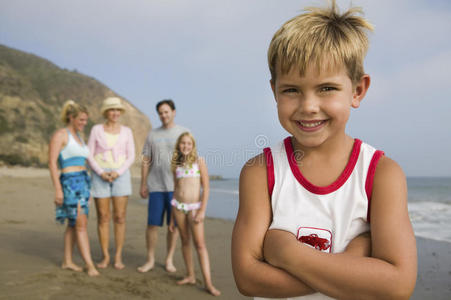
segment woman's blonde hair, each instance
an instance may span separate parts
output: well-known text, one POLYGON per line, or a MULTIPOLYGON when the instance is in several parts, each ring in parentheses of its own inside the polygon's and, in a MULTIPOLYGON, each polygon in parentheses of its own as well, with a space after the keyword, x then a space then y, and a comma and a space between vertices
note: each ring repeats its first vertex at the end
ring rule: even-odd
POLYGON ((189 132, 184 132, 177 139, 172 158, 171 165, 171 169, 173 173, 178 166, 186 165, 190 165, 196 162, 198 158, 195 139, 194 139, 193 135, 189 132), (181 152, 179 148, 182 138, 186 136, 188 137, 192 140, 193 146, 192 151, 186 156, 181 152))
POLYGON ((289 20, 274 34, 268 50, 268 62, 272 80, 275 81, 277 69, 283 74, 289 73, 292 68, 298 68, 302 77, 308 66, 312 65, 316 67, 318 71, 328 70, 338 67, 344 66, 353 84, 357 83, 364 74, 363 61, 369 45, 367 31, 372 31, 373 27, 369 22, 358 14, 364 15, 362 9, 358 7, 352 7, 341 15, 339 11, 335 0, 331 0, 329 7, 307 7, 304 13, 289 20))
POLYGON ((63 106, 61 114, 61 119, 63 123, 67 125, 70 121, 70 117, 77 118, 78 114, 82 112, 88 114, 88 111, 86 107, 82 105, 76 103, 72 100, 67 100, 63 106))

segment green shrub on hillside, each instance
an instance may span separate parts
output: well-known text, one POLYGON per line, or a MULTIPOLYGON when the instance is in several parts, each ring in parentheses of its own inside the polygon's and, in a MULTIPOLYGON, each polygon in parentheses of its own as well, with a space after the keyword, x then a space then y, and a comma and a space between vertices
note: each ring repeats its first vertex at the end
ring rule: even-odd
POLYGON ((0 135, 5 133, 9 131, 10 129, 8 125, 8 121, 0 114, 0 135))
POLYGON ((22 143, 26 143, 28 142, 28 138, 23 136, 17 136, 15 139, 16 142, 22 143))

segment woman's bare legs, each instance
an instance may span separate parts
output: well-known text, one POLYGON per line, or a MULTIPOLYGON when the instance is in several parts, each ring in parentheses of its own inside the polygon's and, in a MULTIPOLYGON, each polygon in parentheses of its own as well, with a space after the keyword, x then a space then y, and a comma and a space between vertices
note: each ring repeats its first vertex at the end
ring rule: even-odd
POLYGON ((204 222, 195 223, 191 213, 189 213, 188 216, 190 228, 193 234, 193 239, 197 252, 204 280, 206 290, 211 294, 215 296, 218 296, 222 293, 214 287, 211 280, 210 265, 208 252, 206 246, 204 235, 204 222))
POLYGON ((108 248, 109 248, 109 234, 110 212, 110 206, 111 198, 95 198, 96 209, 97 213, 97 223, 98 227, 97 228, 99 240, 103 257, 102 261, 96 265, 99 268, 105 268, 109 265, 110 259, 108 248))
POLYGON ((88 276, 96 276, 100 275, 96 269, 93 262, 91 257, 89 241, 87 231, 87 216, 81 212, 80 205, 78 208, 78 214, 75 227, 76 234, 77 240, 77 244, 82 257, 86 264, 88 276))
POLYGON ((174 210, 173 215, 175 216, 175 220, 177 224, 181 238, 182 244, 182 252, 186 268, 187 274, 183 279, 176 283, 180 285, 187 284, 195 284, 196 280, 194 270, 194 265, 192 257, 191 242, 191 235, 187 215, 173 207, 172 209, 174 210))
POLYGON ((126 223, 125 225, 127 202, 128 204, 128 196, 124 196, 120 197, 113 197, 113 213, 115 240, 115 245, 116 249, 114 267, 119 270, 123 269, 125 266, 122 261, 122 251, 124 243, 125 237, 125 233, 126 223))
POLYGON ((64 254, 62 266, 63 269, 67 269, 79 272, 83 271, 82 267, 79 266, 74 263, 72 259, 73 253, 73 249, 76 243, 76 241, 75 228, 68 225, 66 228, 64 236, 64 254))

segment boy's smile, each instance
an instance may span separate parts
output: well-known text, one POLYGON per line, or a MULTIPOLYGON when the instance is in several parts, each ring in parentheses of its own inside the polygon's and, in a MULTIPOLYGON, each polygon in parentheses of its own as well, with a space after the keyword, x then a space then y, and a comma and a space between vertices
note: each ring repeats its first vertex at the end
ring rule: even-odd
POLYGON ((300 121, 296 121, 296 122, 298 126, 301 130, 310 132, 318 130, 324 125, 325 125, 327 120, 312 120, 308 121, 306 120, 302 120, 300 121))
POLYGON ((309 66, 302 77, 295 67, 288 74, 281 74, 278 70, 275 82, 271 82, 278 109, 279 121, 284 128, 295 137, 299 144, 305 147, 316 147, 331 139, 341 136, 345 137, 345 129, 350 113, 350 107, 358 108, 369 85, 369 75, 364 75, 359 83, 354 87, 344 67, 319 71, 313 66, 309 66))

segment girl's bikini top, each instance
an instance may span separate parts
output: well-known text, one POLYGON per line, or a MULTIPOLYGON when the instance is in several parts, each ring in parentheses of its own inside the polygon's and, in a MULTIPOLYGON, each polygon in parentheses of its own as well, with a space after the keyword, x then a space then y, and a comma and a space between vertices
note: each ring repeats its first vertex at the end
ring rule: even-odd
POLYGON ((89 154, 89 149, 84 143, 82 139, 78 136, 80 140, 83 144, 81 145, 77 142, 68 129, 68 140, 67 144, 60 153, 58 157, 58 162, 61 169, 71 166, 85 166, 85 162, 89 154))
POLYGON ((197 163, 193 163, 193 164, 186 166, 178 166, 176 169, 176 179, 181 178, 196 177, 200 177, 200 172, 199 167, 197 163))

